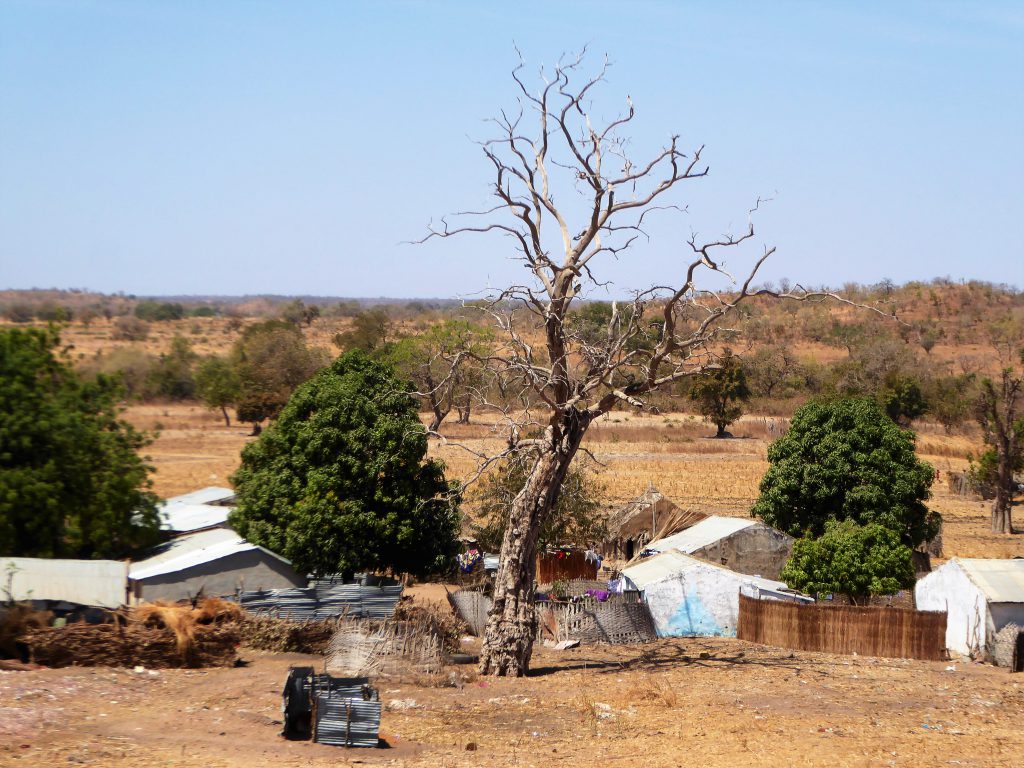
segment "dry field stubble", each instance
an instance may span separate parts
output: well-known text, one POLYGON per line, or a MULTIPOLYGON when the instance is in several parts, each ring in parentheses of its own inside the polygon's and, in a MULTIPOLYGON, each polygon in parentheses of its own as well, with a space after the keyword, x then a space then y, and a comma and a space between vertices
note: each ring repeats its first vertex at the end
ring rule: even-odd
MULTIPOLYGON (((766 446, 787 427, 786 419, 746 416, 731 428, 736 440, 719 440, 709 437, 715 430, 692 414, 672 413, 656 416, 614 412, 593 427, 585 445, 600 463, 594 466, 606 489, 608 508, 617 508, 653 484, 681 506, 719 514, 745 516, 757 495, 759 481, 767 467, 766 446)), ((193 404, 131 406, 127 415, 138 427, 160 430, 160 436, 147 451, 155 468, 155 491, 165 497, 213 484, 228 484, 228 478, 238 465, 240 449, 251 439, 248 428, 237 424, 227 429, 218 414, 193 404)), ((965 469, 968 453, 979 451, 977 436, 947 435, 925 424, 918 437, 919 453, 941 472, 929 504, 943 515, 945 556, 984 557, 1024 556, 1024 535, 1005 536, 988 533, 989 503, 951 495, 946 486, 946 472, 965 469)), ((498 452, 505 443, 491 427, 494 419, 486 414, 475 416, 473 425, 445 424, 446 441, 431 441, 430 454, 445 461, 450 478, 468 477, 476 467, 475 453, 498 452)))

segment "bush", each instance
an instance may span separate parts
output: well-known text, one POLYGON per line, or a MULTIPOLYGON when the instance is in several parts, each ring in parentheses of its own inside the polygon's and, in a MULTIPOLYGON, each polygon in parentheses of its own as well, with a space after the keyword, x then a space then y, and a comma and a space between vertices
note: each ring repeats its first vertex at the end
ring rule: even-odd
POLYGON ((115 340, 132 341, 143 341, 148 337, 149 331, 149 325, 144 321, 136 317, 128 316, 117 317, 113 322, 112 338, 115 340))

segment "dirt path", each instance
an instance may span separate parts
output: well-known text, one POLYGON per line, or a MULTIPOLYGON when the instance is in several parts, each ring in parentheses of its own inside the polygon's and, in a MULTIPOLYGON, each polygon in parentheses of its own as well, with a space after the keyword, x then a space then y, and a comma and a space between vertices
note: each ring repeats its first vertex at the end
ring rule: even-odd
POLYGON ((989 666, 838 657, 765 648, 730 639, 663 640, 646 646, 584 648, 560 654, 544 649, 537 652, 534 675, 518 680, 466 679, 454 688, 381 681, 381 695, 387 706, 381 731, 390 749, 345 750, 280 739, 280 688, 288 665, 315 659, 303 656, 246 652, 248 667, 210 670, 166 670, 156 674, 108 669, 74 669, 0 673, 0 765, 184 766, 225 767, 373 764, 415 766, 685 765, 720 766, 811 765, 846 766, 928 765, 1017 766, 1024 751, 1024 681, 989 666))

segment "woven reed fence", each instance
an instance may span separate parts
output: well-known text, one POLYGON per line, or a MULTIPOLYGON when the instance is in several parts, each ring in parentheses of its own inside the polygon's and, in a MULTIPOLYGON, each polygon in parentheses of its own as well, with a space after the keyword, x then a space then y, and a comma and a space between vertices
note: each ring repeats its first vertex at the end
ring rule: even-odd
POLYGON ((804 605, 788 602, 756 599, 740 594, 737 638, 763 644, 802 650, 881 657, 938 660, 946 658, 945 648, 946 614, 886 607, 835 606, 818 604, 804 605))
POLYGON ((462 589, 448 595, 448 600, 457 616, 465 622, 471 635, 483 637, 492 603, 491 599, 480 592, 462 589))
POLYGON ((537 583, 542 584, 550 584, 557 581, 565 581, 577 579, 595 580, 597 573, 597 564, 593 562, 587 562, 583 551, 575 551, 562 554, 560 557, 558 553, 541 553, 537 559, 537 583))
POLYGON ((605 603, 591 597, 572 602, 545 603, 537 605, 539 630, 542 636, 546 634, 557 640, 578 640, 585 643, 602 643, 619 644, 648 642, 656 639, 656 630, 649 610, 637 591, 623 594, 612 594, 605 603))

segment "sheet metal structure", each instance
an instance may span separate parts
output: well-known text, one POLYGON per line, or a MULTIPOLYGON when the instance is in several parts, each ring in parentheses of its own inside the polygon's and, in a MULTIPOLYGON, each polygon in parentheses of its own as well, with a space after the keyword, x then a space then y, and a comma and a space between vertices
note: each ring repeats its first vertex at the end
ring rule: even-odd
POLYGON ((292 667, 289 672, 283 692, 283 736, 292 739, 309 739, 322 744, 350 747, 378 747, 381 709, 378 690, 369 685, 369 678, 336 678, 329 675, 316 675, 312 667, 292 667))
POLYGON ((296 621, 305 621, 332 618, 343 615, 352 618, 388 619, 392 617, 402 593, 402 586, 365 586, 361 584, 341 584, 328 580, 321 580, 306 588, 252 591, 240 593, 239 600, 243 608, 252 612, 263 613, 296 621))
POLYGON ((219 527, 225 525, 229 514, 233 509, 233 505, 236 495, 232 489, 212 486, 186 494, 167 499, 158 506, 162 519, 162 527, 175 533, 185 533, 219 527))
POLYGON ((0 557, 0 588, 5 593, 10 591, 10 598, 16 601, 56 601, 88 606, 115 608, 126 603, 128 582, 128 563, 121 561, 0 557))

